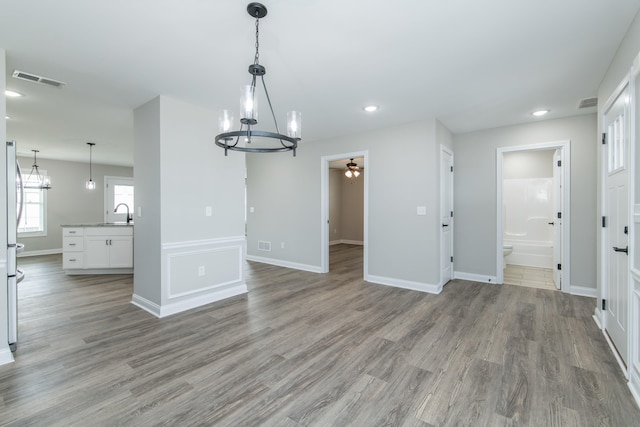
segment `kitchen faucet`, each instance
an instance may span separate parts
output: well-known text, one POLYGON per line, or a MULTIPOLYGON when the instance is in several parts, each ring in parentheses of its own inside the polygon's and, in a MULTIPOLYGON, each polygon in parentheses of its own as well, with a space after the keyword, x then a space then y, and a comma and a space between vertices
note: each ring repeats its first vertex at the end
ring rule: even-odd
POLYGON ((125 206, 127 212, 126 213, 126 223, 128 224, 132 221, 132 217, 131 217, 128 205, 124 203, 121 203, 114 207, 114 212, 115 214, 120 206, 125 206))

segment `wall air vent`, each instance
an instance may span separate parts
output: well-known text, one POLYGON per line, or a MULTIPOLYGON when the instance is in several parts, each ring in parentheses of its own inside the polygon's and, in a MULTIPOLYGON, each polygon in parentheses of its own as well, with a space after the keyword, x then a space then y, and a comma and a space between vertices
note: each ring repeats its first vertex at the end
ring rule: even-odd
POLYGON ((593 97, 591 98, 585 98, 580 100, 579 103, 578 108, 580 109, 593 107, 597 106, 598 102, 598 101, 597 97, 593 97))
POLYGON ((269 241, 258 241, 258 249, 264 251, 271 251, 271 242, 269 241))
POLYGON ((18 70, 14 70, 12 76, 15 78, 33 82, 51 86, 59 88, 67 84, 66 83, 48 78, 29 73, 23 72, 18 70))

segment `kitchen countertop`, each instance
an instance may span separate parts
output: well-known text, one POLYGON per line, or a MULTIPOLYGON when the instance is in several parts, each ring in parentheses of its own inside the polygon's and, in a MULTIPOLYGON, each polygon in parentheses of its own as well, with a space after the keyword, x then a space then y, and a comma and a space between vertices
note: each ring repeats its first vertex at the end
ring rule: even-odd
POLYGON ((62 227, 113 227, 132 226, 135 224, 131 223, 120 222, 116 223, 91 223, 69 224, 64 224, 60 226, 62 227))

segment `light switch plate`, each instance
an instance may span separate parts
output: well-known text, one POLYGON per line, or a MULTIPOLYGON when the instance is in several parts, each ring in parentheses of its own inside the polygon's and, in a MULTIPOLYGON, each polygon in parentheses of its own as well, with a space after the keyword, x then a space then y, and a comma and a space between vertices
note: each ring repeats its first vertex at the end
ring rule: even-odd
POLYGON ((417 209, 417 215, 425 215, 427 214, 427 210, 426 206, 418 206, 417 209))
POLYGON ((208 217, 212 216, 212 208, 211 206, 207 206, 205 209, 205 215, 208 217))

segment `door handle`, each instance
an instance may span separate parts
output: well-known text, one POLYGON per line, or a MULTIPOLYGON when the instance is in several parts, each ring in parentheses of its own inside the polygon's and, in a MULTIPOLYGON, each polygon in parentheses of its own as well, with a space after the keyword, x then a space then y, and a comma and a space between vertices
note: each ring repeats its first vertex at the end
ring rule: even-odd
POLYGON ((447 227, 450 225, 446 224, 442 224, 442 227, 447 227))
POLYGON ((613 250, 616 252, 623 252, 628 255, 628 246, 624 248, 613 247, 613 250))
POLYGON ((553 225, 556 223, 554 222, 548 222, 548 225, 553 225))

